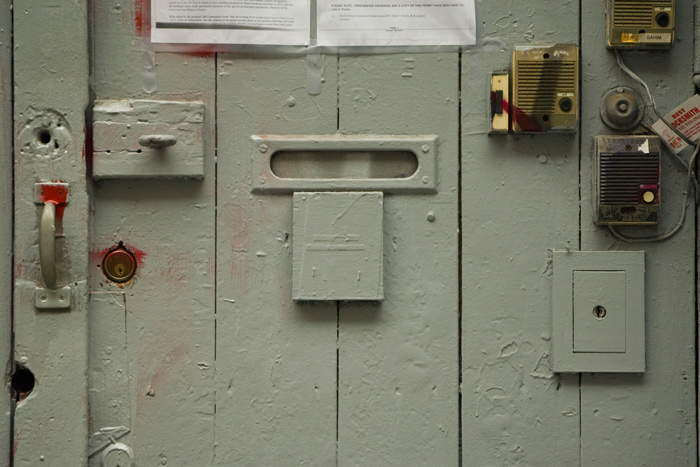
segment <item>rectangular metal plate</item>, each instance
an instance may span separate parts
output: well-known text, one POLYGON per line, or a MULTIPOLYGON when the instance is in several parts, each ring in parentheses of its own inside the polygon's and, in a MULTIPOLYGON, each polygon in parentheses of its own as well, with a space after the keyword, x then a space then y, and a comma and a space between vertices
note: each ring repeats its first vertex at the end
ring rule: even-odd
POLYGON ((297 192, 293 196, 293 299, 298 300, 380 300, 384 299, 383 286, 383 192, 297 192))
POLYGON ((554 251, 553 256, 553 312, 552 359, 554 372, 645 372, 645 321, 644 251, 554 251), (604 306, 607 311, 606 316, 599 320, 594 314, 594 308, 599 305, 604 306))
MULTIPOLYGON (((251 140, 254 177, 252 181, 252 192, 332 191, 367 191, 436 193, 437 186, 438 137, 434 135, 418 136, 373 135, 276 135, 253 136, 251 140), (384 155, 390 155, 400 151, 413 153, 417 161, 417 168, 413 173, 404 177, 382 178, 300 178, 280 178, 272 171, 271 162, 275 154, 283 151, 305 153, 332 152, 345 153, 359 152, 372 154, 373 158, 369 160, 368 170, 371 171, 372 160, 377 160, 384 155)), ((339 159, 338 164, 344 163, 339 159)))
POLYGON ((626 271, 574 271, 573 284, 573 352, 599 352, 603 353, 612 352, 624 353, 626 349, 626 295, 625 291, 626 281, 626 271))
POLYGON ((48 310, 69 309, 71 305, 71 296, 72 294, 70 286, 67 286, 53 290, 44 288, 36 288, 35 293, 35 304, 37 309, 48 310))
POLYGON ((191 178, 200 179, 204 177, 204 138, 203 125, 205 109, 202 102, 155 101, 150 100, 111 100, 96 102, 93 112, 93 178, 99 179, 158 178, 191 178), (153 149, 139 145, 139 138, 148 135, 161 135, 174 137, 178 140, 173 146, 157 149, 153 149))

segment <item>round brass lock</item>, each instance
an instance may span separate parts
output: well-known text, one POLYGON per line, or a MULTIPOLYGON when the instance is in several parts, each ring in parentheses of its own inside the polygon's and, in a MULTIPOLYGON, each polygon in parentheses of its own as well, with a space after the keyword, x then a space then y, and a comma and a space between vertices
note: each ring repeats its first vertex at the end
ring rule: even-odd
POLYGON ((106 277, 110 280, 117 283, 123 283, 128 281, 134 276, 136 269, 136 261, 132 253, 131 253, 120 245, 120 246, 108 253, 104 258, 102 264, 102 270, 106 277))

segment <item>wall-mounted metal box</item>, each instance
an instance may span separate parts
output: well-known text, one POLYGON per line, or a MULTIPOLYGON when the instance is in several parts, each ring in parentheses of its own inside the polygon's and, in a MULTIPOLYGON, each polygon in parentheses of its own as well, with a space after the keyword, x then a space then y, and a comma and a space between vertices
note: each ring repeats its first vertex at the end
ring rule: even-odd
POLYGON ((634 49, 641 50, 648 49, 667 49, 672 47, 674 39, 675 7, 675 0, 608 0, 607 48, 634 49))
POLYGON ((516 45, 513 54, 513 93, 510 108, 512 132, 575 132, 578 126, 578 96, 579 80, 578 61, 579 49, 575 44, 555 44, 529 45, 516 45))
POLYGON ((645 372, 644 279, 644 251, 620 252, 555 251, 553 259, 554 276, 553 291, 553 328, 552 347, 553 369, 557 372, 645 372))
POLYGON ((96 102, 93 111, 93 178, 98 179, 187 178, 200 179, 204 177, 204 106, 202 102, 159 101, 151 100, 106 100, 96 102))
POLYGON ((646 135, 599 135, 595 139, 594 196, 595 223, 601 225, 648 225, 658 223, 660 203, 660 143, 658 137, 646 135))

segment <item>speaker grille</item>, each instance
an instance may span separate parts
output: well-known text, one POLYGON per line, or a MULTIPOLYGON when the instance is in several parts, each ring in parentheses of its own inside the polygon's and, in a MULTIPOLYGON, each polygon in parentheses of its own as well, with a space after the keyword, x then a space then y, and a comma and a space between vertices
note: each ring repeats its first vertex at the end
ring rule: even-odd
POLYGON ((524 60, 518 62, 517 99, 517 105, 525 114, 551 113, 555 112, 559 93, 574 93, 576 89, 576 61, 551 60, 545 59, 536 61, 524 60))
POLYGON ((649 28, 654 27, 653 16, 655 7, 673 7, 673 0, 648 0, 650 1, 615 0, 613 10, 613 27, 618 28, 649 28))
POLYGON ((659 153, 600 153, 600 174, 599 183, 600 185, 600 205, 635 205, 640 203, 639 197, 640 185, 651 185, 659 183, 659 153))

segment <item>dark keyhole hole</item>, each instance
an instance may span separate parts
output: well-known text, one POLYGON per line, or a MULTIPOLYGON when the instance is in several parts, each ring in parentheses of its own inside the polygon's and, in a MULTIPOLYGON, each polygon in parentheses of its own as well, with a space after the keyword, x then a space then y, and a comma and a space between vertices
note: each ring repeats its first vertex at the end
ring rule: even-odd
POLYGON ((46 130, 41 130, 38 135, 38 139, 41 144, 47 145, 51 140, 51 134, 50 132, 46 130))
POLYGON ((13 393, 13 398, 18 402, 23 400, 33 391, 35 384, 35 378, 32 372, 26 368, 16 363, 16 368, 12 376, 11 384, 13 393))

